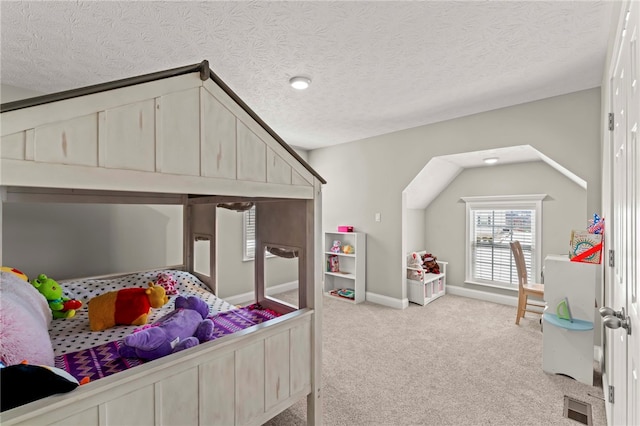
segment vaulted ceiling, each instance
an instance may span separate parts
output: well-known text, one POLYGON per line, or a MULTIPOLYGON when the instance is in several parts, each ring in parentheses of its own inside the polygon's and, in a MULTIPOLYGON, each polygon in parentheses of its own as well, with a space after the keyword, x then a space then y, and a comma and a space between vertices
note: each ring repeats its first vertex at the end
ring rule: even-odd
POLYGON ((114 1, 32 2, 4 1, 0 3, 1 35, 0 77, 2 84, 51 93, 191 64, 207 59, 215 72, 288 143, 306 150, 342 143, 484 111, 594 87, 601 85, 613 1, 513 1, 369 1, 347 2, 319 1, 161 1, 114 1), (296 91, 288 85, 289 78, 300 74, 313 80, 307 91, 296 91))

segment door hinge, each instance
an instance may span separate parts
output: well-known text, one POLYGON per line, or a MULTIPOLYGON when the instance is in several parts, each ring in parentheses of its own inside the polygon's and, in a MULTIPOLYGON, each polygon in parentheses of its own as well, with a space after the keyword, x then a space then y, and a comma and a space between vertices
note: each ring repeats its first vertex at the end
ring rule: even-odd
POLYGON ((611 386, 608 387, 608 402, 610 403, 614 403, 614 386, 609 385, 611 386))
POLYGON ((610 131, 613 131, 614 129, 614 113, 609 113, 608 116, 608 127, 610 131))
POLYGON ((614 267, 615 265, 615 253, 613 249, 609 249, 608 255, 608 259, 609 267, 614 267))

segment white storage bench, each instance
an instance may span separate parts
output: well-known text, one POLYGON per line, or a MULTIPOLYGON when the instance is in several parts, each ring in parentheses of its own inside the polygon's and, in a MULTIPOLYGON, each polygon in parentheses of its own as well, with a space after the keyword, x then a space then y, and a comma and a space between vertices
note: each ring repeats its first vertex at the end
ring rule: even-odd
MULTIPOLYGON (((448 262, 437 261, 440 270, 440 274, 427 273, 423 274, 422 280, 416 280, 408 278, 405 272, 405 280, 407 291, 407 296, 409 301, 423 306, 438 298, 446 293, 446 269, 448 262)), ((407 272, 411 270, 418 270, 417 268, 407 267, 407 272)), ((426 252, 418 252, 421 257, 426 252)))

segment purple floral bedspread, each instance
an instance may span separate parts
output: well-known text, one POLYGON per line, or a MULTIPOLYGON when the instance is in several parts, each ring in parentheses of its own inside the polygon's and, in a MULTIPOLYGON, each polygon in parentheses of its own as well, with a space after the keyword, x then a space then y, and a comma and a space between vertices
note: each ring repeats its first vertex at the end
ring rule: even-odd
MULTIPOLYGON (((144 363, 144 361, 136 358, 122 358, 117 352, 122 339, 75 352, 60 355, 55 357, 55 366, 65 370, 80 381, 85 378, 93 381, 144 363)), ((214 339, 230 334, 277 317, 280 315, 272 310, 264 309, 256 305, 249 306, 220 313, 210 317, 214 323, 214 339)))

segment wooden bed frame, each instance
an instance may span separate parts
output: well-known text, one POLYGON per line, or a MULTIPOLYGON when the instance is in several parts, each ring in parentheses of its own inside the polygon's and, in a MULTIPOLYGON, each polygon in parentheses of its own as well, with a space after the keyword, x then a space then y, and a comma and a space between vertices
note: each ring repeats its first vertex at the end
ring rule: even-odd
MULTIPOLYGON (((284 314, 276 319, 82 386, 69 393, 52 396, 1 413, 2 425, 62 424, 66 425, 221 424, 261 424, 306 396, 308 424, 321 424, 322 413, 321 384, 321 185, 326 182, 264 123, 210 70, 207 61, 199 64, 100 85, 1 105, 0 194, 2 202, 62 202, 172 204, 184 205, 184 269, 200 277, 216 294, 216 209, 218 204, 253 201, 256 206, 256 252, 272 246, 298 251, 299 291, 298 309, 265 296, 264 256, 255 256, 255 301, 284 314), (210 274, 194 272, 194 241, 209 240, 210 274)), ((3 248, 0 241, 0 265, 3 248)))

